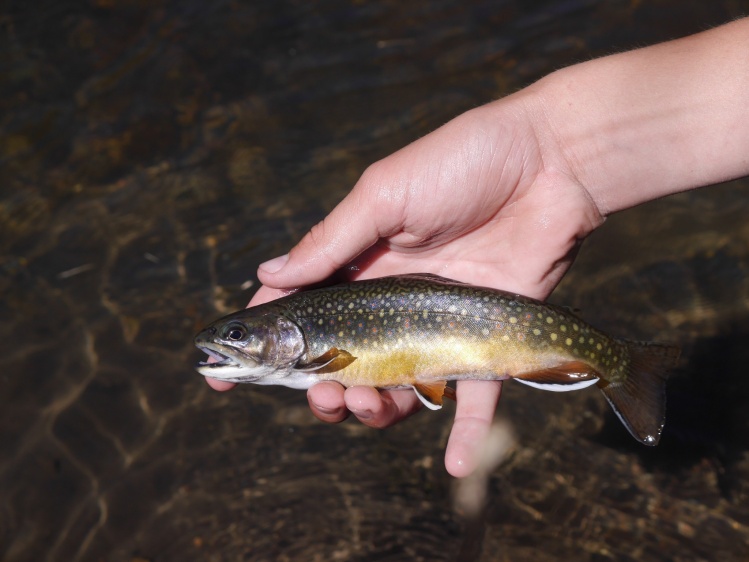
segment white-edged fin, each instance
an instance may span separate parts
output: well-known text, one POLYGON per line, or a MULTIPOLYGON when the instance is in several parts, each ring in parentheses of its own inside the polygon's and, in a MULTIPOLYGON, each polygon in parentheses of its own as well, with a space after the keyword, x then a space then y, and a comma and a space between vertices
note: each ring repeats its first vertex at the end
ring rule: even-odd
POLYGON ((626 374, 622 381, 615 383, 606 383, 602 380, 599 386, 614 411, 634 438, 645 445, 654 446, 659 442, 665 421, 666 387, 667 372, 677 364, 679 353, 679 347, 670 345, 650 343, 627 342, 622 340, 628 349, 629 357, 626 374))
POLYGON ((307 363, 300 363, 295 366, 295 371, 308 372, 313 372, 317 374, 325 374, 335 372, 341 370, 357 359, 351 355, 348 351, 338 349, 334 347, 328 350, 323 354, 313 359, 307 363))
POLYGON ((562 392, 577 390, 597 383, 601 376, 589 365, 580 361, 570 361, 556 366, 515 375, 514 379, 533 387, 549 391, 562 392))
POLYGON ((516 378, 517 381, 526 385, 543 390, 557 392, 564 392, 577 390, 585 388, 595 384, 600 380, 596 378, 569 384, 540 383, 526 379, 516 378))
POLYGON ((422 395, 416 387, 412 387, 414 390, 416 395, 421 402, 425 406, 431 410, 438 410, 442 408, 442 405, 432 403, 422 395))
POLYGON ((446 381, 438 381, 426 384, 420 383, 414 384, 412 387, 420 401, 428 408, 432 410, 438 410, 442 408, 442 398, 445 392, 446 385, 446 381))

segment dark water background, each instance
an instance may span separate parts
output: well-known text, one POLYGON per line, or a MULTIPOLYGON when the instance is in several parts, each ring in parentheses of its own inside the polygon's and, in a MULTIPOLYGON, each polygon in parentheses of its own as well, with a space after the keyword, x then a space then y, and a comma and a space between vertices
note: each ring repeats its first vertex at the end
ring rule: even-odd
POLYGON ((277 388, 241 388, 225 395, 211 391, 190 367, 199 355, 192 347, 191 336, 208 320, 247 303, 257 264, 283 252, 342 198, 366 166, 464 111, 515 90, 559 67, 595 56, 693 33, 749 12, 749 1, 554 1, 304 2, 43 0, 5 3, 0 10, 0 468, 0 559, 7 561, 500 561, 680 561, 749 559, 749 209, 749 182, 742 181, 668 198, 613 217, 589 242, 552 300, 580 308, 597 325, 620 335, 682 342, 686 357, 669 384, 669 421, 660 447, 650 451, 631 440, 595 390, 559 395, 507 384, 501 410, 516 433, 516 447, 488 479, 488 508, 470 517, 453 504, 454 483, 441 465, 453 410, 423 414, 384 432, 349 422, 334 427, 313 420, 302 392, 277 388))

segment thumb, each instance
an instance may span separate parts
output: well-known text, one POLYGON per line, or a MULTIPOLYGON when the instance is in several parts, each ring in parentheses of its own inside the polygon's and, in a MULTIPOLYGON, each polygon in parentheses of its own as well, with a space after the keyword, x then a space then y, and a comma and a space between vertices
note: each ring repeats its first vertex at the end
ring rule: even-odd
POLYGON ((387 236, 397 229, 396 218, 393 213, 377 212, 375 205, 370 204, 365 181, 366 171, 359 183, 333 210, 326 218, 312 228, 288 254, 271 260, 260 265, 258 271, 258 277, 263 284, 275 288, 293 288, 321 281, 351 261, 378 241, 381 236, 387 236), (382 225, 378 224, 378 217, 384 217, 390 224, 382 225))

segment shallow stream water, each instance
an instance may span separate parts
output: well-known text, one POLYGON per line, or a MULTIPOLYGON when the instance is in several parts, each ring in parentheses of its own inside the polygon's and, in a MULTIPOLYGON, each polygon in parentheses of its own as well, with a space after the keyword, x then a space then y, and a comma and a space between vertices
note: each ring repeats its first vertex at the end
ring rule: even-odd
POLYGON ((391 429, 379 432, 350 421, 333 427, 313 419, 302 391, 242 387, 224 395, 210 390, 191 366, 201 356, 192 346, 192 335, 210 319, 245 305, 257 284, 256 265, 285 251, 342 198, 368 165, 463 112, 522 87, 554 69, 595 56, 693 33, 749 12, 747 1, 554 1, 306 2, 43 0, 7 3, 0 11, 0 401, 0 557, 5 561, 157 562, 164 561, 680 561, 749 559, 749 256, 749 181, 739 181, 668 198, 613 216, 589 241, 551 300, 581 309, 593 324, 624 337, 679 341, 686 352, 669 384, 669 421, 660 446, 649 450, 631 440, 595 389, 559 395, 507 383, 499 415, 515 434, 515 445, 484 482, 487 505, 472 513, 460 500, 467 493, 444 470, 442 458, 453 410, 423 413, 391 429))

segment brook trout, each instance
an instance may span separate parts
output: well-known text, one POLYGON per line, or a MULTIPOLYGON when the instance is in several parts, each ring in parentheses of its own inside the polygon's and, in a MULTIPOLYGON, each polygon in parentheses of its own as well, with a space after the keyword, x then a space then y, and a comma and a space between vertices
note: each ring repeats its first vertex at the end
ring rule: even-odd
POLYGON ((305 389, 323 380, 337 381, 345 386, 363 385, 381 388, 412 387, 421 401, 430 409, 440 409, 444 395, 455 397, 445 381, 470 379, 489 380, 513 379, 544 390, 567 391, 597 385, 629 432, 644 445, 657 445, 665 421, 665 386, 667 371, 677 363, 680 349, 670 345, 631 342, 609 336, 591 326, 566 309, 495 289, 477 287, 429 274, 414 274, 359 281, 296 293, 265 304, 233 313, 211 324, 197 335, 194 343, 216 361, 199 363, 196 368, 202 375, 220 380, 305 389))

